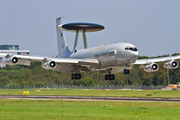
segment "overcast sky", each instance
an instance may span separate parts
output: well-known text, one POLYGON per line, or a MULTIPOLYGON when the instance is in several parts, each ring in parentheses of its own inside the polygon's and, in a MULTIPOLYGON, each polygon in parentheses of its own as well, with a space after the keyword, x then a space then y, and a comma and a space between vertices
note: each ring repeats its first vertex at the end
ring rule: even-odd
MULTIPOLYGON (((31 54, 47 56, 51 57, 57 55, 57 49, 56 26, 55 18, 62 16, 65 16, 62 20, 63 23, 77 22, 86 22, 95 23, 103 25, 105 29, 101 31, 92 33, 87 33, 88 47, 92 47, 99 46, 103 44, 107 43, 111 44, 121 42, 128 42, 133 44, 137 47, 139 51, 139 55, 154 56, 162 55, 167 54, 180 53, 180 0, 70 0, 4 0, 0 0, 0 44, 19 44, 21 49, 30 50, 31 54)), ((75 33, 65 32, 65 37, 66 37, 68 46, 72 50, 74 42, 75 37, 75 33)), ((83 49, 82 35, 80 33, 79 38, 78 49, 83 49)))

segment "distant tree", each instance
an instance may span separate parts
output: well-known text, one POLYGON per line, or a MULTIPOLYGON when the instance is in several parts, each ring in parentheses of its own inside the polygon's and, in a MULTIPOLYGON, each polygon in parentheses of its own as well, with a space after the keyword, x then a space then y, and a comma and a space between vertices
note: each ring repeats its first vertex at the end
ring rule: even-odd
POLYGON ((175 56, 180 55, 180 53, 176 53, 172 54, 172 56, 175 56))
POLYGON ((138 59, 149 59, 149 57, 147 56, 138 56, 138 59))
POLYGON ((8 85, 10 82, 8 78, 7 77, 3 77, 1 78, 0 79, 0 85, 8 85))
POLYGON ((91 85, 95 85, 95 80, 93 78, 85 77, 81 79, 80 79, 78 83, 81 85, 86 85, 84 86, 91 85))

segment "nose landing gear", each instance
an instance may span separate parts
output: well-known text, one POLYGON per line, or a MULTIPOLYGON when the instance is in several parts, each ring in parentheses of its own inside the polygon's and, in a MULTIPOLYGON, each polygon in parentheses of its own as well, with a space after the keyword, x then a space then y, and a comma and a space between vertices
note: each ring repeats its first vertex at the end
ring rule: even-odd
POLYGON ((124 69, 123 73, 128 75, 130 73, 129 69, 124 69))

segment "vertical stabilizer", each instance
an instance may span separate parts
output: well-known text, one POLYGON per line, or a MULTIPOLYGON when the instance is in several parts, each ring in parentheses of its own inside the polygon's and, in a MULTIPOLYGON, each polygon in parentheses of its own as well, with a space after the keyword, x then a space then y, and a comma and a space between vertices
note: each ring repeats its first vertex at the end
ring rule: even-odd
POLYGON ((58 29, 58 25, 62 24, 61 23, 61 16, 60 18, 56 18, 56 22, 57 36, 57 43, 58 51, 58 55, 60 55, 70 52, 66 42, 65 37, 63 33, 64 32, 58 29))

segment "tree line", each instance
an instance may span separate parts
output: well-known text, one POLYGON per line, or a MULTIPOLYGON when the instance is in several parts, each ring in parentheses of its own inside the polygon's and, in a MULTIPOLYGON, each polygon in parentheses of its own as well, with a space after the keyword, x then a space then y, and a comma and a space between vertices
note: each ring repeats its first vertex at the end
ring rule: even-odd
MULTIPOLYGON (((43 69, 41 66, 41 63, 36 61, 32 61, 30 66, 24 66, 20 65, 8 66, 8 65, 4 68, 0 68, 0 86, 5 85, 44 85, 51 84, 72 85, 167 85, 168 83, 172 83, 180 82, 180 66, 176 69, 169 70, 169 78, 167 73, 167 69, 163 67, 163 63, 162 62, 158 63, 160 69, 156 72, 146 72, 141 68, 139 68, 139 65, 134 65, 129 75, 125 75, 121 72, 122 73, 116 73, 115 76, 115 80, 111 81, 103 79, 105 74, 104 74, 97 72, 85 72, 81 73, 82 75, 82 79, 80 80, 71 80, 71 73, 67 74, 61 73, 56 71, 43 69)), ((152 57, 144 56, 139 56, 138 59, 144 59, 155 58, 166 57, 170 55, 163 55, 161 56, 152 57)), ((180 55, 179 53, 175 53, 171 56, 180 55)), ((180 64, 180 60, 176 60, 179 62, 180 64)))

